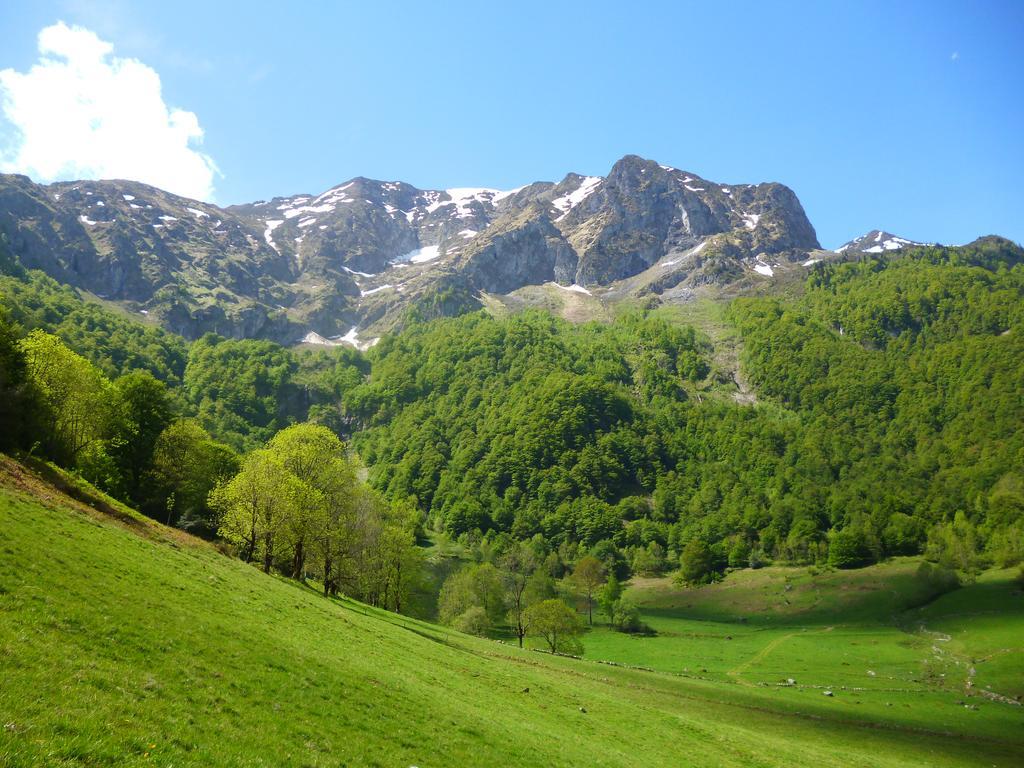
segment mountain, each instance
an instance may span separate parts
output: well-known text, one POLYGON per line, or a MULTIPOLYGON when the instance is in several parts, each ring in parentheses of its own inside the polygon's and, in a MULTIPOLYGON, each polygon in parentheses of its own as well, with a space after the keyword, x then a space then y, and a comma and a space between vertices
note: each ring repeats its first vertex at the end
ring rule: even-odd
POLYGON ((898 250, 906 247, 928 245, 929 244, 912 241, 881 230, 871 230, 871 231, 844 244, 835 250, 836 253, 882 253, 888 251, 898 250))
POLYGON ((368 345, 371 335, 397 326, 412 307, 427 306, 438 313, 457 311, 480 294, 508 294, 527 286, 549 283, 609 297, 663 295, 666 300, 684 299, 701 286, 727 284, 749 276, 771 276, 776 267, 802 263, 821 247, 798 199, 791 189, 776 183, 725 185, 635 156, 625 156, 603 178, 569 173, 561 182, 538 182, 510 191, 479 188, 423 190, 402 182, 355 178, 317 195, 304 194, 222 208, 128 181, 84 181, 40 185, 23 176, 0 175, 0 229, 21 263, 149 317, 191 339, 209 331, 231 337, 261 337, 289 343, 305 340, 368 345))

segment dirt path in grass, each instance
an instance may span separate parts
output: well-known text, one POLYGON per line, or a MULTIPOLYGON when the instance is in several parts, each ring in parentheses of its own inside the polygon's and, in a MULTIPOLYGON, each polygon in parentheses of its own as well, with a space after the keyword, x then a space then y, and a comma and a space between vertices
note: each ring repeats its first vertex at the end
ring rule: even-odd
POLYGON ((772 640, 751 658, 726 672, 729 677, 734 679, 739 684, 755 688, 754 684, 742 678, 741 675, 752 666, 761 662, 784 642, 795 636, 830 632, 835 628, 830 626, 819 630, 809 632, 804 630, 792 632, 778 637, 772 640))

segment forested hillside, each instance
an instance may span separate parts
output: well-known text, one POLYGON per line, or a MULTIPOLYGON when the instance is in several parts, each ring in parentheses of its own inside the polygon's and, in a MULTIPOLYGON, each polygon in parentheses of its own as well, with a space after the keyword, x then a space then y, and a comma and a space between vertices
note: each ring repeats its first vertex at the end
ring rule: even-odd
POLYGON ((411 496, 452 532, 507 530, 517 539, 541 534, 551 542, 576 541, 604 552, 627 550, 631 559, 655 541, 671 562, 693 538, 708 543, 714 568, 773 559, 859 565, 893 554, 931 552, 968 568, 984 545, 1003 563, 1021 559, 1024 506, 1024 394, 1022 322, 1024 315, 1024 274, 1019 247, 989 238, 963 248, 919 248, 894 261, 879 256, 839 266, 819 265, 799 299, 737 299, 729 314, 743 336, 744 369, 766 402, 751 408, 715 396, 708 344, 690 329, 681 330, 652 315, 628 314, 612 325, 571 326, 538 314, 496 320, 482 313, 417 328, 374 349, 372 377, 346 397, 347 408, 364 426, 355 439, 376 485, 394 498, 411 496))
POLYGON ((1021 248, 993 237, 961 248, 921 248, 835 265, 819 264, 796 295, 736 299, 727 315, 741 335, 743 372, 760 395, 753 406, 734 401, 731 372, 719 369, 710 339, 657 310, 621 310, 614 323, 573 325, 536 311, 498 318, 481 311, 452 318, 417 320, 364 355, 352 349, 306 350, 207 335, 193 343, 106 309, 45 277, 10 265, 1 280, 8 448, 36 449, 154 516, 213 535, 219 521, 208 494, 233 476, 247 455, 290 424, 312 420, 350 441, 369 471, 369 482, 394 504, 419 510, 424 525, 468 540, 541 540, 568 565, 588 550, 619 572, 672 570, 686 550, 700 565, 695 578, 771 560, 857 566, 892 555, 924 552, 968 572, 986 558, 1006 564, 1020 561, 1024 547, 1024 269, 1021 248), (187 472, 178 459, 183 444, 191 457, 187 472), (76 375, 72 389, 53 370, 76 375))

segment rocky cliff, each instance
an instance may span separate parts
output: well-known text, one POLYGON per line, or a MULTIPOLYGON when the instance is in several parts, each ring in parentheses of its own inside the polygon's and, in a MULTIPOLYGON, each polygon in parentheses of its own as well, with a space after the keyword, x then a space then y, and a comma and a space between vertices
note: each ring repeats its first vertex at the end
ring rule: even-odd
POLYGON ((22 176, 0 175, 0 227, 21 264, 155 318, 172 330, 192 338, 208 331, 236 337, 263 337, 291 343, 307 336, 366 344, 367 328, 379 331, 395 324, 417 302, 436 295, 440 285, 458 284, 461 291, 506 294, 526 286, 551 282, 618 294, 730 281, 778 262, 799 263, 820 246, 795 193, 778 183, 724 185, 634 155, 620 159, 604 178, 569 174, 561 182, 539 182, 511 191, 476 188, 422 190, 402 182, 355 178, 316 195, 303 194, 223 208, 182 198, 142 184, 123 181, 73 182, 41 186, 22 176), (633 280, 654 270, 657 280, 633 280))

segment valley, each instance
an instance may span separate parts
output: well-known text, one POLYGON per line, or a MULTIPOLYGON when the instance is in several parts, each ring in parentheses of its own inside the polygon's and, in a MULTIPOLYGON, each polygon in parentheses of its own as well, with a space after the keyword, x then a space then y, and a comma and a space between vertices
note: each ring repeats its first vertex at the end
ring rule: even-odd
MULTIPOLYGON (((824 765, 1015 765, 1024 751, 1020 738, 1021 709, 973 697, 974 709, 954 704, 955 695, 912 683, 914 652, 887 642, 880 631, 836 627, 830 632, 844 636, 841 675, 825 675, 822 651, 797 646, 837 617, 831 604, 804 633, 791 626, 768 643, 750 635, 784 630, 756 625, 731 626, 732 641, 708 638, 728 625, 666 616, 659 628, 668 643, 679 639, 679 656, 694 672, 637 670, 519 650, 345 600, 326 600, 307 589, 225 557, 208 545, 151 523, 118 522, 69 498, 5 459, 0 497, 0 647, 4 648, 0 751, 6 765, 170 765, 200 761, 222 765, 465 764, 580 765, 678 764, 680 758, 704 765, 791 765, 812 760, 824 765), (787 675, 799 663, 804 677, 795 686, 759 686, 760 678, 787 675), (836 696, 827 699, 815 685, 827 679, 836 696), (877 667, 878 676, 867 680, 863 667, 877 667), (876 649, 851 656, 857 643, 876 649)), ((955 633, 957 644, 975 638, 976 627, 939 600, 924 609, 935 626, 955 633)), ((788 578, 773 572, 724 609, 750 610, 764 583, 788 578)), ((880 583, 907 574, 909 562, 871 575, 880 583)), ((599 656, 630 656, 598 643, 596 629, 587 637, 599 656)), ((824 583, 819 598, 828 603, 841 585, 824 583)), ((1002 589, 1001 573, 978 581, 1002 589)), ((948 596, 976 600, 969 587, 948 596)), ((657 583, 637 587, 659 595, 657 583)), ((644 651, 648 666, 663 666, 644 651)))

